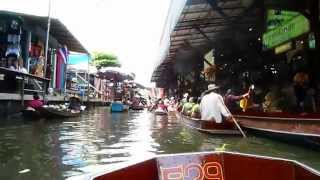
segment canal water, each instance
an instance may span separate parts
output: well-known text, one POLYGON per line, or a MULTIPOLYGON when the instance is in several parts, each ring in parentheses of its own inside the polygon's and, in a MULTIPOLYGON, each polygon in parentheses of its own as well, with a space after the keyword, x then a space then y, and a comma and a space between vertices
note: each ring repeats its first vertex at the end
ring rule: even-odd
POLYGON ((306 164, 316 169, 320 170, 320 152, 259 137, 251 136, 246 139, 239 137, 216 137, 201 133, 184 126, 172 115, 167 118, 156 116, 146 111, 139 112, 119 113, 111 113, 107 107, 100 107, 84 113, 81 117, 61 121, 61 120, 40 121, 32 122, 24 121, 19 117, 4 120, 0 120, 0 179, 11 179, 15 180, 26 179, 38 179, 45 180, 73 178, 90 173, 113 169, 134 162, 159 154, 191 152, 206 151, 212 151, 225 145, 225 150, 262 155, 266 155, 297 160, 306 164))

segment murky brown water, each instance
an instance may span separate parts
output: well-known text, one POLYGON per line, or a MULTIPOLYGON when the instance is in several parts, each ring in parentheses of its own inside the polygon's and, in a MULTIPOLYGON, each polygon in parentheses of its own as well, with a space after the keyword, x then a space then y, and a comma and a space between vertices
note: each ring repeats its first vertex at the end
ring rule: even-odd
POLYGON ((238 137, 215 137, 192 130, 179 123, 174 117, 164 118, 159 117, 147 112, 135 112, 111 114, 108 108, 103 107, 94 109, 89 112, 84 113, 81 117, 62 121, 60 120, 30 122, 24 121, 19 118, 0 121, 0 179, 28 180, 45 179, 64 179, 93 172, 97 172, 107 169, 112 169, 118 166, 150 157, 156 154, 189 152, 204 151, 211 151, 227 143, 226 150, 287 158, 294 159, 307 164, 316 169, 320 170, 320 152, 310 150, 304 148, 286 144, 267 139, 252 136, 246 139, 238 137), (23 170, 26 171, 18 173, 23 170))

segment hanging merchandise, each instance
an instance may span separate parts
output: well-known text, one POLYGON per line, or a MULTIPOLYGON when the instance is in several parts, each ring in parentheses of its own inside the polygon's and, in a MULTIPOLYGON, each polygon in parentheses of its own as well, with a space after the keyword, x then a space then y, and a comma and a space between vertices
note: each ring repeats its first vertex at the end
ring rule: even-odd
POLYGON ((10 55, 8 54, 13 54, 17 56, 18 58, 20 55, 20 45, 16 44, 17 45, 8 45, 7 48, 5 55, 6 56, 10 55))
POLYGON ((5 56, 12 55, 16 55, 14 56, 19 57, 21 53, 20 43, 21 39, 21 24, 18 20, 14 19, 13 19, 8 22, 7 31, 7 46, 5 54, 5 56))
POLYGON ((44 66, 44 57, 42 56, 40 56, 38 60, 36 62, 35 66, 35 70, 34 75, 38 76, 39 77, 44 77, 44 72, 43 74, 44 66))
POLYGON ((21 25, 17 20, 13 19, 9 24, 9 28, 7 29, 7 33, 9 34, 20 35, 21 33, 21 25))

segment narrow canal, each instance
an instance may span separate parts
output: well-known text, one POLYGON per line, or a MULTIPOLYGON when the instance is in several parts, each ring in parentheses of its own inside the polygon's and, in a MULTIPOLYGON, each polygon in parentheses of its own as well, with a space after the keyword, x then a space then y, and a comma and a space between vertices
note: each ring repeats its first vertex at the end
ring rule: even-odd
POLYGON ((132 112, 120 114, 111 114, 108 108, 104 107, 94 109, 78 118, 70 119, 63 121, 56 120, 50 121, 27 122, 20 119, 1 120, 0 129, 0 179, 65 179, 70 177, 103 170, 104 169, 112 169, 130 162, 141 160, 157 154, 191 152, 202 151, 212 151, 216 148, 221 147, 224 143, 227 151, 233 151, 263 155, 268 155, 298 160, 316 169, 320 170, 320 152, 310 150, 301 147, 293 146, 263 138, 252 136, 246 139, 238 137, 215 137, 197 132, 182 125, 173 117, 164 118, 156 117, 152 114, 147 112, 132 112))

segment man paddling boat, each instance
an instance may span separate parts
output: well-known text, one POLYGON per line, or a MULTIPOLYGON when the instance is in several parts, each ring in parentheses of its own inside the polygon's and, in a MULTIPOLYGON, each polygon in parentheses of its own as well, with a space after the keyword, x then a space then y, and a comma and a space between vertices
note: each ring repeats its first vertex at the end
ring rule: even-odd
POLYGON ((214 84, 210 84, 209 86, 208 84, 208 90, 206 91, 205 92, 200 104, 201 119, 204 120, 210 121, 214 121, 217 123, 222 123, 222 116, 228 119, 232 118, 232 116, 224 104, 223 97, 215 92, 219 87, 214 84))

